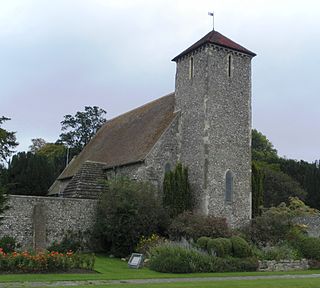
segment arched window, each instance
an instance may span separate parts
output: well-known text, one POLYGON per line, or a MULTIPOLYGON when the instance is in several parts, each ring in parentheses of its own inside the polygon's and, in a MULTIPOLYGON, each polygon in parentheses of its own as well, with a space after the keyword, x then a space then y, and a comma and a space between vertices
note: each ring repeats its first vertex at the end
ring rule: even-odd
POLYGON ((228 203, 232 202, 233 192, 233 174, 229 169, 226 173, 225 182, 225 199, 228 203))
POLYGON ((165 173, 170 172, 171 171, 171 167, 170 163, 166 163, 164 169, 165 167, 164 171, 165 169, 165 173))
POLYGON ((194 76, 194 58, 192 57, 190 57, 189 68, 189 79, 192 79, 194 76))

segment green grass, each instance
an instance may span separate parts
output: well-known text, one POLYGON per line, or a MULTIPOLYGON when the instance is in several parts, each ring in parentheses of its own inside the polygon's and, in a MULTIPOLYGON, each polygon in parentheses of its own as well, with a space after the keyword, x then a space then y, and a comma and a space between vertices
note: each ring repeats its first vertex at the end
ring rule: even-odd
MULTIPOLYGON (((41 281, 49 281, 88 280, 109 280, 132 279, 168 278, 183 278, 188 277, 192 278, 197 277, 217 277, 240 276, 271 275, 296 274, 313 274, 320 273, 320 270, 311 270, 291 272, 256 272, 208 273, 178 274, 161 273, 152 271, 146 268, 137 270, 128 268, 127 263, 117 259, 108 258, 103 256, 97 256, 95 268, 98 273, 90 274, 16 274, 0 275, 0 282, 9 282, 32 281, 38 282, 41 281)), ((139 287, 132 284, 129 287, 139 287)), ((217 287, 215 286, 200 286, 202 287, 217 287)), ((318 281, 318 279, 308 279, 314 281, 318 281)), ((305 281, 306 279, 299 279, 299 281, 305 281)), ((173 287, 181 287, 170 284, 173 287)), ((201 287, 199 286, 189 286, 192 287, 201 287)), ((224 288, 229 286, 220 286, 224 288)), ((153 284, 149 284, 151 288, 153 284)), ((319 284, 320 288, 320 282, 316 282, 319 284)), ((167 288, 168 284, 165 284, 167 288)), ((108 287, 112 287, 109 284, 108 287)), ((196 284, 200 285, 200 283, 196 284)))
POLYGON ((92 287, 107 288, 119 288, 123 287, 138 288, 158 288, 162 287, 175 288, 285 288, 320 288, 320 279, 272 279, 268 280, 262 279, 264 280, 243 280, 231 281, 203 282, 189 282, 173 283, 141 284, 123 284, 92 286, 93 285, 85 286, 76 286, 79 288, 88 288, 92 287))

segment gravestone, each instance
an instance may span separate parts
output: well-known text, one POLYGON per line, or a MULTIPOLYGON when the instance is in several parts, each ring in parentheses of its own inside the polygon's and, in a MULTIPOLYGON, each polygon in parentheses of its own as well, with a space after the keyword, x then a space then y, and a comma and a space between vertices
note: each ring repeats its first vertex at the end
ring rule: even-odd
POLYGON ((33 249, 37 252, 42 251, 46 249, 46 221, 47 223, 46 206, 43 204, 38 204, 34 206, 32 219, 33 221, 33 249))

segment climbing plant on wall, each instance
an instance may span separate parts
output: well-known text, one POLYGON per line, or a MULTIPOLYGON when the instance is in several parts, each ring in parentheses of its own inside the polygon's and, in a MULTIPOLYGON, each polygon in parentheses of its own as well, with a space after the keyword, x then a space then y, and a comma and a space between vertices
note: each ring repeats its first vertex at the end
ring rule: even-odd
POLYGON ((193 206, 193 199, 188 179, 188 168, 183 166, 181 163, 178 163, 173 171, 169 171, 165 173, 164 181, 163 186, 163 203, 164 207, 168 209, 170 217, 174 217, 181 213, 185 211, 192 210, 193 206))
POLYGON ((255 161, 252 161, 252 217, 254 218, 257 216, 261 215, 261 210, 263 206, 263 195, 263 190, 264 174, 262 170, 255 161))

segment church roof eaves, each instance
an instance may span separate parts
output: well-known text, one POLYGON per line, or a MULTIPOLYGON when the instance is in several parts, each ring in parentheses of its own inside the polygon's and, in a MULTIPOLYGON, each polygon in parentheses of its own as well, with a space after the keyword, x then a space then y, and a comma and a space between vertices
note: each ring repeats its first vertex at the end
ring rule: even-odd
POLYGON ((72 161, 58 178, 58 180, 66 179, 74 176, 84 162, 87 161, 97 162, 105 164, 105 168, 109 168, 123 166, 144 161, 146 156, 161 136, 163 132, 170 124, 175 116, 174 107, 174 93, 171 93, 112 119, 106 122, 78 156, 72 161))
POLYGON ((206 44, 212 44, 216 45, 230 49, 249 55, 253 57, 257 55, 256 54, 247 49, 228 38, 218 32, 214 30, 212 30, 202 38, 185 50, 174 58, 173 57, 172 61, 176 61, 182 57, 197 49, 206 44))

